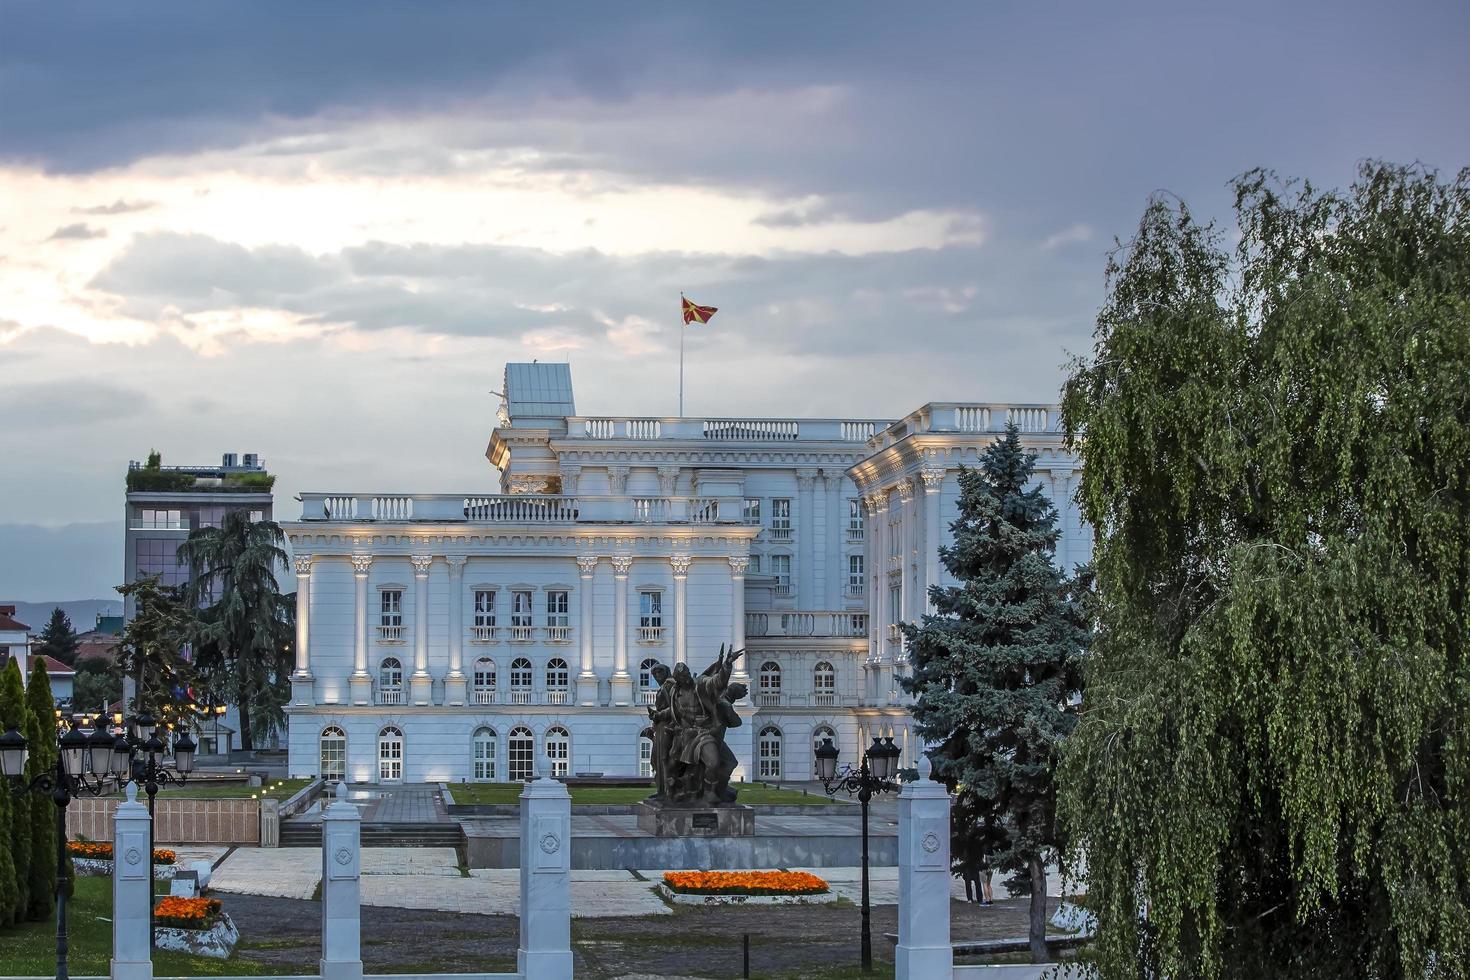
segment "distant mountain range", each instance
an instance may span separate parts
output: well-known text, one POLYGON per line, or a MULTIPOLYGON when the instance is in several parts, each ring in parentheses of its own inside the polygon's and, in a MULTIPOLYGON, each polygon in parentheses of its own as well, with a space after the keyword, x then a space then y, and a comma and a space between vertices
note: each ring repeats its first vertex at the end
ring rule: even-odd
POLYGON ((95 605, 102 603, 120 609, 122 599, 113 590, 123 579, 124 532, 121 520, 69 524, 50 528, 31 524, 0 524, 0 604, 21 603, 27 606, 45 606, 44 615, 31 613, 29 618, 21 616, 21 620, 39 630, 53 605, 76 605, 77 612, 67 611, 77 629, 91 628, 95 621, 95 605), (88 596, 101 599, 74 599, 88 596))
POLYGON ((0 597, 0 604, 16 606, 15 618, 29 626, 33 633, 39 633, 49 620, 53 609, 59 606, 68 616, 75 631, 82 634, 94 628, 98 614, 118 616, 122 614, 123 606, 121 599, 94 599, 35 602, 13 601, 0 597))

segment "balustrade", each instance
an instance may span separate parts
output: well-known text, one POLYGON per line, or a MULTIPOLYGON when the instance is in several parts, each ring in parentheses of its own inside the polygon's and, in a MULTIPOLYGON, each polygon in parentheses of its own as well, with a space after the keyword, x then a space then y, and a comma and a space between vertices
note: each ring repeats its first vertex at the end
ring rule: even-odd
POLYGON ((566 643, 570 641, 570 627, 563 625, 547 627, 547 641, 553 643, 566 643))
POLYGON ((660 644, 664 642, 665 632, 665 627, 659 626, 640 626, 638 629, 638 642, 646 644, 660 644))
POLYGON ((534 627, 527 625, 513 625, 510 628, 510 634, 509 638, 511 642, 520 643, 526 643, 534 641, 534 627))
POLYGON ((499 495, 493 496, 463 498, 463 519, 474 522, 499 523, 571 523, 576 521, 578 516, 578 498, 552 495, 499 495))
POLYGON ((496 696, 497 691, 493 688, 475 688, 470 693, 471 703, 477 705, 492 705, 497 703, 496 696))
POLYGON ((528 705, 532 703, 532 691, 528 689, 516 689, 512 688, 509 693, 509 703, 513 705, 528 705))
POLYGON ((557 689, 548 689, 546 693, 547 704, 552 705, 567 705, 571 703, 570 690, 563 688, 557 689))
POLYGON ((710 419, 703 422, 703 438, 707 440, 730 441, 792 441, 798 439, 800 425, 794 420, 754 419, 710 419))
POLYGON ((837 611, 794 611, 790 612, 751 612, 746 615, 746 637, 836 637, 859 638, 867 636, 868 616, 864 613, 852 613, 837 611))
POLYGON ((403 638, 404 626, 400 624, 398 625, 380 625, 377 627, 379 639, 385 642, 401 642, 403 638))
POLYGON ((811 698, 813 706, 822 707, 831 707, 836 705, 836 695, 833 693, 814 693, 811 698))
POLYGON ((376 691, 375 703, 379 705, 407 705, 407 690, 400 687, 381 687, 376 691))
POLYGON ((470 638, 472 642, 481 643, 488 643, 495 642, 497 628, 493 626, 472 626, 470 629, 470 638))

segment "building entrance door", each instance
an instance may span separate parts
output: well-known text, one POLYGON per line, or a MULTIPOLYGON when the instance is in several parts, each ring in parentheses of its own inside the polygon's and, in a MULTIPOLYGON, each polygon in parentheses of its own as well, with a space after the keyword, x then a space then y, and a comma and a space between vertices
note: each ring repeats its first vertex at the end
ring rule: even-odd
POLYGON ((403 736, 401 731, 393 726, 381 730, 378 741, 378 782, 396 783, 401 781, 403 776, 403 736))

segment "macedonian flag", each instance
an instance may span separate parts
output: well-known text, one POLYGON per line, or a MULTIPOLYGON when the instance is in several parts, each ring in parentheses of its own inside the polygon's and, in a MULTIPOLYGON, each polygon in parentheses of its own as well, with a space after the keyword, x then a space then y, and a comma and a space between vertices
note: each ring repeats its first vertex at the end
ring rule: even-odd
POLYGON ((717 312, 717 308, 710 306, 700 306, 693 303, 681 294, 683 320, 686 325, 692 322, 704 324, 717 312))

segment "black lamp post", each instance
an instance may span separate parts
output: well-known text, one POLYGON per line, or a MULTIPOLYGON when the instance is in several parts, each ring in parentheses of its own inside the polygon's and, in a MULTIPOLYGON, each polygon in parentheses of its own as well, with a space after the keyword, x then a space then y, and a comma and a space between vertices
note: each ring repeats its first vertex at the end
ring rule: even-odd
POLYGON ((890 778, 896 773, 900 751, 890 738, 881 741, 876 735, 855 772, 850 765, 839 773, 837 767, 839 751, 830 738, 825 738, 821 746, 815 750, 817 774, 829 797, 840 790, 856 796, 860 803, 861 815, 861 965, 863 972, 872 972, 872 952, 870 914, 869 864, 869 803, 874 793, 897 791, 901 787, 890 778))
POLYGON ((149 818, 149 863, 150 897, 149 901, 150 945, 152 941, 152 884, 154 868, 155 798, 161 785, 183 785, 192 771, 197 746, 186 730, 175 739, 173 747, 175 765, 173 769, 166 769, 160 760, 168 748, 158 734, 157 720, 145 710, 133 718, 131 724, 131 738, 120 736, 112 742, 112 759, 125 758, 135 780, 142 782, 147 795, 149 818))
POLYGON ((111 739, 99 721, 91 736, 85 735, 77 724, 70 725, 59 739, 56 764, 52 771, 39 773, 27 782, 24 774, 30 746, 15 725, 11 724, 0 738, 0 776, 4 776, 15 796, 32 792, 49 793, 56 807, 57 854, 56 914, 57 920, 56 940, 57 946, 56 977, 60 980, 68 978, 68 945, 65 879, 67 846, 66 811, 73 796, 83 793, 95 796, 103 791, 109 777, 123 775, 112 768, 111 739))

